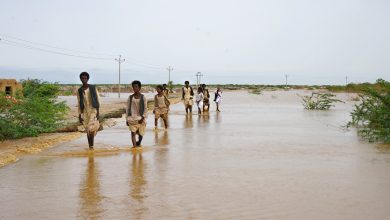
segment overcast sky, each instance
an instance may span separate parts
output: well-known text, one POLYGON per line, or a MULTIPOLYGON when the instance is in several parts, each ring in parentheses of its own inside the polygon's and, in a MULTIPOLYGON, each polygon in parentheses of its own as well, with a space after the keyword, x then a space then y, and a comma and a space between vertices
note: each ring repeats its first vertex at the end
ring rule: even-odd
POLYGON ((168 79, 168 66, 172 66, 171 79, 176 83, 181 83, 185 80, 196 83, 195 73, 199 72, 203 73, 202 82, 213 84, 219 83, 250 84, 284 84, 288 74, 288 84, 345 84, 347 76, 349 82, 374 82, 378 77, 390 81, 390 1, 384 0, 198 0, 110 0, 62 0, 0 0, 0 78, 36 78, 51 82, 70 83, 79 83, 78 74, 84 70, 91 74, 91 83, 118 83, 118 63, 114 61, 120 53, 125 60, 122 64, 121 83, 129 83, 136 78, 145 83, 165 83, 168 79))

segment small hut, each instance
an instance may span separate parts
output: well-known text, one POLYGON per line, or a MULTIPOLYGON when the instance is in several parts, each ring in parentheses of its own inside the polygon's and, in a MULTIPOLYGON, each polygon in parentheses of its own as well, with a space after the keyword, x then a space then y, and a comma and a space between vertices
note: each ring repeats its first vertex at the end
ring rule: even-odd
POLYGON ((15 96, 17 90, 21 90, 23 86, 14 79, 0 79, 0 92, 3 92, 8 95, 15 96))

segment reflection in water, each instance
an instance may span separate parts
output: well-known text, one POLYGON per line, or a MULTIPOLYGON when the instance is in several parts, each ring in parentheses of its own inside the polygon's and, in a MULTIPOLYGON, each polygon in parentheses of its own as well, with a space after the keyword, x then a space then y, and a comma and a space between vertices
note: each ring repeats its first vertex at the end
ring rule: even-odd
POLYGON ((159 134, 156 130, 154 133, 154 141, 156 145, 167 145, 169 144, 168 131, 164 131, 162 135, 161 134, 159 138, 159 134))
POLYGON ((183 135, 183 141, 184 139, 186 143, 192 143, 193 132, 191 128, 193 128, 193 120, 192 115, 186 115, 184 121, 183 127, 185 128, 182 133, 183 135))
POLYGON ((134 204, 132 208, 134 212, 136 219, 142 219, 142 215, 148 210, 143 203, 144 203, 144 199, 147 197, 145 188, 147 182, 146 182, 144 173, 146 166, 142 157, 142 153, 134 153, 133 155, 132 162, 130 178, 130 191, 129 195, 132 199, 136 201, 132 204, 134 204))
POLYGON ((192 115, 186 115, 184 123, 184 128, 193 128, 193 122, 192 115))
POLYGON ((168 133, 166 130, 163 133, 163 135, 159 137, 159 134, 156 130, 155 133, 155 144, 158 145, 167 145, 169 144, 168 133))
POLYGON ((201 114, 203 115, 198 115, 198 120, 197 120, 198 122, 197 127, 202 128, 202 127, 204 128, 209 126, 209 114, 201 114))
POLYGON ((80 194, 79 194, 81 202, 81 207, 80 214, 82 218, 89 219, 98 219, 103 211, 104 211, 101 205, 103 197, 100 194, 99 171, 98 166, 96 166, 94 160, 94 156, 91 154, 88 158, 88 164, 84 180, 80 186, 80 194))
POLYGON ((220 112, 216 112, 215 120, 215 124, 216 123, 220 122, 221 118, 220 115, 221 113, 220 112))
POLYGON ((210 115, 208 114, 204 114, 206 115, 203 115, 202 119, 203 117, 203 121, 204 123, 208 123, 210 118, 210 115))

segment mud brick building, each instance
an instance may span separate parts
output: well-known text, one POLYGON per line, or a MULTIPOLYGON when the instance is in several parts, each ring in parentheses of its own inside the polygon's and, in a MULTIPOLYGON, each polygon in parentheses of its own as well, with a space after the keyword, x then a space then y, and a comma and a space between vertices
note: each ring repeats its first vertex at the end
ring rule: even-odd
POLYGON ((0 79, 0 92, 3 92, 9 95, 13 96, 15 95, 17 90, 21 90, 22 89, 22 85, 18 83, 15 79, 0 79))

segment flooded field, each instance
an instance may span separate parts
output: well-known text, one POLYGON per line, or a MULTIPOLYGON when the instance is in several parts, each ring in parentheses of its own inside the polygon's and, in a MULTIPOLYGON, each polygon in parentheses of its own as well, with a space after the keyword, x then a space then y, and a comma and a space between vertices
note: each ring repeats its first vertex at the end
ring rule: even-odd
POLYGON ((215 111, 215 106, 212 102, 210 114, 198 116, 195 108, 192 116, 186 116, 182 104, 172 106, 170 114, 170 127, 166 132, 162 128, 154 132, 153 115, 149 114, 148 123, 142 149, 131 150, 130 134, 123 118, 118 120, 118 124, 99 133, 96 139, 96 149, 92 152, 87 150, 87 140, 85 136, 35 155, 25 156, 21 160, 0 169, 0 219, 199 219, 390 219, 390 147, 367 143, 359 139, 354 129, 346 129, 344 126, 350 118, 349 113, 354 103, 350 101, 353 95, 339 94, 339 98, 347 101, 328 111, 312 111, 304 110, 296 93, 309 96, 310 91, 276 91, 255 95, 242 92, 224 92, 220 114, 215 111))

